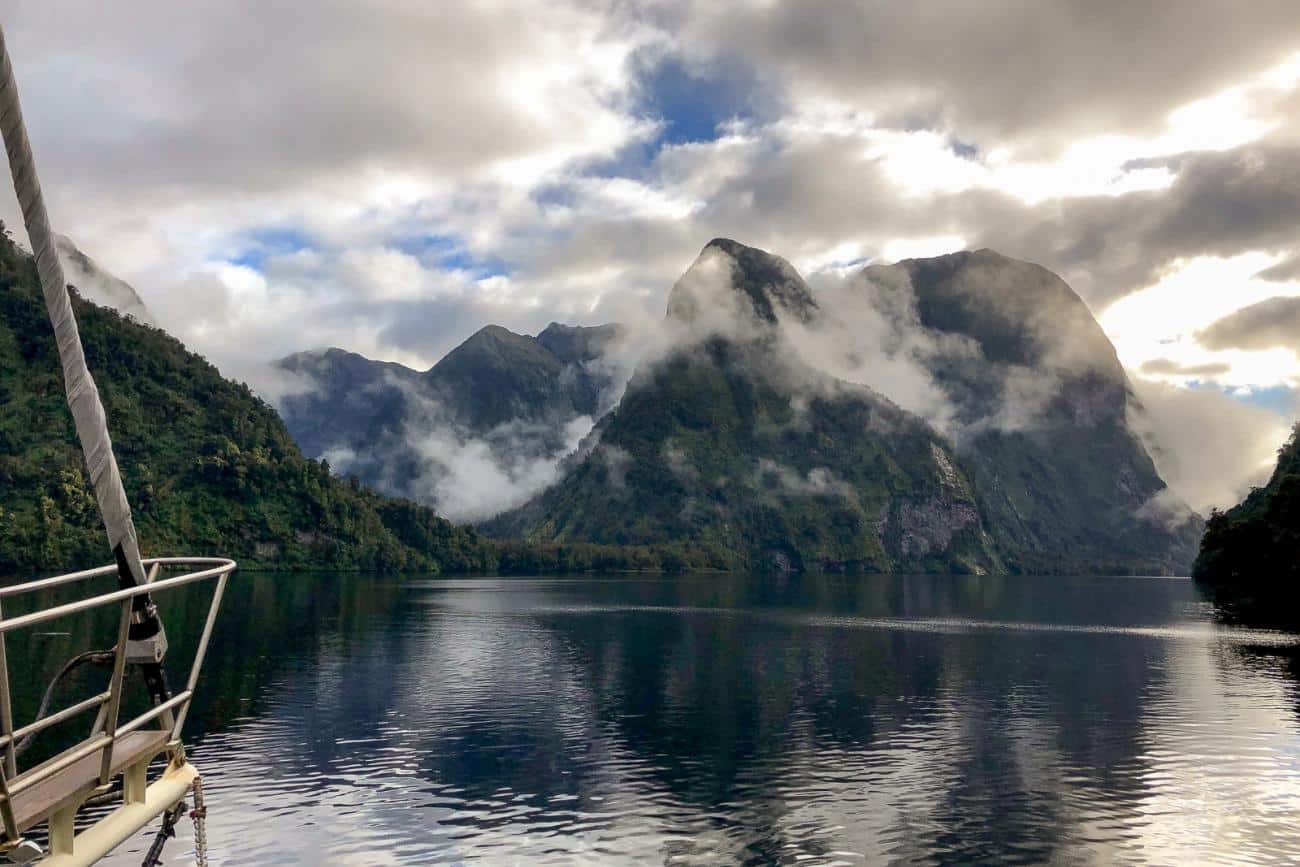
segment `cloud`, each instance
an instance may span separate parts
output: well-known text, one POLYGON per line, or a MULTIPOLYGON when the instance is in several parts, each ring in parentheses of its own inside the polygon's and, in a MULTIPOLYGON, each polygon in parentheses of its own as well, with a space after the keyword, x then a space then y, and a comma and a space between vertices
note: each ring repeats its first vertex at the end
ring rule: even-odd
POLYGON ((1227 373, 1231 366, 1224 362, 1213 362, 1201 364, 1184 365, 1167 358, 1156 358, 1145 362, 1140 366, 1139 371, 1144 374, 1167 375, 1198 378, 1213 377, 1227 373))
POLYGON ((810 3, 754 1, 706 11, 695 3, 668 4, 676 14, 672 23, 689 52, 702 57, 741 57, 759 71, 760 80, 792 104, 816 102, 849 105, 878 114, 902 128, 944 127, 983 150, 1004 147, 1050 149, 1099 131, 1153 132, 1171 110, 1221 89, 1233 79, 1269 68, 1294 54, 1300 41, 1294 6, 1286 0, 1263 0, 1246 16, 1237 5, 1219 0, 1172 0, 1136 5, 1115 0, 1087 4, 1006 0, 972 5, 961 0, 933 0, 901 7, 886 0, 816 0, 810 3))
POLYGON ((1252 485, 1263 484, 1276 463, 1276 451, 1288 438, 1291 423, 1278 413, 1241 402, 1214 388, 1185 388, 1137 378, 1133 383, 1139 402, 1130 408, 1130 422, 1142 435, 1164 481, 1191 507, 1203 513, 1214 507, 1225 508, 1237 504, 1252 485))
POLYGON ((1197 334, 1197 340, 1211 349, 1266 349, 1278 347, 1300 350, 1300 297, 1274 297, 1243 308, 1216 322, 1197 334))
POLYGON ((323 455, 337 474, 380 469, 379 489, 407 495, 433 506, 440 514, 455 521, 470 522, 484 520, 525 502, 558 479, 560 464, 593 429, 593 417, 583 415, 556 421, 514 420, 477 433, 467 429, 443 403, 424 394, 408 378, 387 375, 371 386, 375 391, 396 390, 402 394, 401 423, 397 429, 375 434, 361 450, 348 446, 327 447, 323 455))
MULTIPOLYGON (((231 374, 258 378, 264 361, 329 344, 424 368, 488 321, 530 333, 551 321, 659 323, 668 289, 708 237, 731 236, 790 257, 814 285, 902 255, 988 246, 1059 272, 1100 315, 1128 367, 1182 383, 1197 376, 1236 389, 1261 389, 1300 380, 1300 361, 1289 349, 1208 348, 1194 334, 1300 281, 1300 130, 1300 23, 1291 0, 1258 0, 1247 15, 1226 0, 1158 0, 1154 3, 931 0, 903 6, 883 0, 741 0, 737 3, 498 0, 436 4, 328 0, 315 4, 143 0, 127 17, 107 3, 15 0, 4 20, 55 228, 136 289, 159 323, 231 374), (1160 298, 1143 331, 1111 310, 1133 298, 1160 298), (1212 274, 1205 261, 1241 264, 1212 274)), ((916 346, 876 354, 880 368, 821 360, 845 375, 895 390, 905 404, 942 423, 944 410, 909 359, 916 346)), ((626 360, 665 342, 656 323, 626 345, 626 360)), ((271 396, 295 384, 253 379, 271 396)), ((16 228, 16 206, 0 209, 16 228)))
POLYGON ((1300 255, 1296 255, 1260 272, 1257 276, 1262 279, 1280 282, 1300 282, 1300 255))
POLYGON ((815 467, 803 476, 792 468, 765 458, 759 460, 753 482, 754 487, 763 490, 775 489, 789 496, 798 497, 834 497, 857 503, 858 495, 854 488, 825 467, 815 467))
POLYGON ((535 444, 540 431, 528 430, 528 425, 503 425, 481 438, 465 437, 446 425, 423 425, 407 427, 408 440, 429 463, 411 485, 420 498, 432 504, 441 515, 456 521, 469 522, 487 519, 525 502, 557 480, 561 459, 575 448, 592 427, 592 419, 586 415, 571 420, 565 428, 565 445, 555 452, 535 454, 535 444))

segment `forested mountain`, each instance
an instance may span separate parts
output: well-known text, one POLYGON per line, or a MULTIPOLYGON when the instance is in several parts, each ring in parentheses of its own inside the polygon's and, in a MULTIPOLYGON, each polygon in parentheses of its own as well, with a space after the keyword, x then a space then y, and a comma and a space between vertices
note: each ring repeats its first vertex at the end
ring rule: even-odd
POLYGON ((1290 440, 1279 452, 1278 463, 1267 484, 1252 491, 1243 502, 1226 511, 1211 514, 1192 575, 1209 590, 1222 609, 1249 621, 1293 627, 1300 622, 1300 424, 1296 425, 1290 440))
MULTIPOLYGON (((474 531, 451 525, 423 505, 386 498, 331 475, 325 464, 305 458, 274 410, 243 385, 225 380, 211 364, 162 331, 77 298, 73 300, 89 365, 101 392, 122 473, 146 555, 229 555, 249 566, 367 569, 465 570, 495 564, 491 550, 474 531)), ((62 376, 33 261, 5 234, 0 240, 0 506, 0 574, 88 567, 111 559, 63 391, 62 376)))
MULTIPOLYGON (((486 326, 424 373, 339 350, 294 355, 280 364, 304 384, 284 401, 288 428, 268 405, 161 331, 77 299, 87 357, 100 385, 147 552, 227 553, 252 566, 441 570, 704 566, 882 571, 1184 571, 1201 527, 1169 494, 1128 420, 1135 401, 1113 349, 1079 297, 1047 270, 985 250, 865 269, 837 295, 814 293, 790 263, 763 251, 717 238, 672 289, 660 347, 643 360, 620 397, 610 348, 625 333, 617 326, 577 328, 554 324, 534 337, 486 326), (416 496, 443 466, 421 438, 450 434, 505 460, 564 458, 557 482, 484 526, 498 543, 439 518, 429 507, 372 493, 365 483, 416 496), (917 414, 840 370, 865 351, 843 334, 865 331, 882 344, 868 363, 905 355, 941 397, 942 413, 917 414), (299 450, 304 449, 362 477, 344 481, 299 450)), ((5 238, 0 262, 0 569, 62 568, 103 560, 102 532, 63 398, 59 371, 31 260, 5 238)), ((1236 517, 1219 516, 1220 537, 1236 517)))
POLYGON ((611 372, 601 359, 606 348, 619 334, 618 325, 576 328, 554 323, 534 337, 516 334, 493 324, 482 328, 427 371, 419 372, 397 364, 376 361, 339 349, 295 354, 279 362, 282 369, 302 376, 302 388, 282 398, 281 409, 289 430, 307 454, 328 459, 336 467, 389 494, 433 499, 431 492, 449 474, 448 464, 467 442, 483 443, 488 458, 508 467, 529 461, 558 460, 608 407, 611 372))
POLYGON ((1186 571, 1193 555, 1200 520, 1172 502, 1126 415, 1132 395, 1113 349, 1077 295, 1049 271, 984 250, 865 271, 859 284, 898 326, 912 330, 913 354, 951 404, 945 433, 866 386, 843 381, 805 362, 790 335, 811 333, 815 343, 835 342, 838 324, 853 330, 855 322, 817 299, 789 262, 727 239, 711 242, 669 295, 667 324, 677 340, 663 358, 644 364, 560 481, 521 508, 485 525, 490 533, 538 540, 652 544, 675 538, 733 554, 742 563, 781 568, 954 571, 1186 571))
POLYGON ((947 424, 984 505, 989 530, 1012 560, 1033 571, 1073 570, 1187 572, 1204 524, 1169 492, 1129 419, 1139 408, 1116 351, 1085 304, 1063 280, 1043 267, 984 249, 867 268, 859 285, 877 288, 877 303, 888 311, 908 310, 915 318, 906 326, 918 332, 925 348, 921 361, 948 400, 952 415, 947 424))

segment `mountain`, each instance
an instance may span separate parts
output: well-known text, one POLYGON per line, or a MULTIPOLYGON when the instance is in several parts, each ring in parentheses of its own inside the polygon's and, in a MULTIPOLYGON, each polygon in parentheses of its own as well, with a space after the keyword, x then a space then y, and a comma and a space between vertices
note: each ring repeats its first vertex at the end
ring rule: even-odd
MULTIPOLYGON (((507 475, 513 470, 548 481, 536 468, 559 460, 605 409, 614 373, 602 360, 607 348, 622 334, 619 326, 573 327, 553 323, 535 337, 516 334, 493 324, 482 328, 427 371, 419 372, 397 364, 375 361, 339 349, 295 354, 279 362, 280 368, 303 377, 305 388, 282 399, 280 408, 289 430, 308 455, 325 458, 336 468, 388 493, 436 502, 447 485, 457 484, 458 461, 489 461, 507 475)), ((493 511, 494 500, 473 500, 472 505, 493 511)), ((471 503, 443 494, 446 504, 471 503)), ((474 518, 487 515, 471 513, 459 517, 474 518)))
MULTIPOLYGON (((881 337, 888 344, 907 330, 907 351, 947 401, 945 433, 870 388, 837 378, 806 362, 798 345, 823 350, 860 326, 858 319, 816 297, 788 261, 729 239, 712 240, 669 294, 667 327, 675 340, 663 357, 637 369, 621 401, 568 463, 560 481, 520 508, 484 525, 489 533, 537 540, 648 544, 681 538, 751 566, 889 571, 1182 571, 1191 563, 1199 520, 1177 509, 1127 420, 1132 395, 1113 349, 1081 300, 1063 282, 1040 267, 982 251, 865 270, 851 285, 900 332, 881 337)), ((846 354, 863 349, 843 343, 846 354)))
POLYGON ((980 520, 977 499, 953 452, 929 426, 868 388, 837 381, 798 360, 778 325, 783 317, 805 320, 817 309, 810 290, 790 264, 779 258, 723 238, 710 243, 670 293, 667 317, 678 339, 662 361, 640 367, 618 406, 598 426, 598 439, 559 482, 527 505, 488 524, 489 532, 558 541, 582 540, 616 544, 653 544, 676 538, 730 556, 741 564, 788 570, 818 568, 881 571, 996 571, 1003 566, 980 520))
MULTIPOLYGON (((462 571, 494 564, 491 548, 472 531, 454 526, 421 505, 387 498, 333 477, 326 466, 303 456, 274 410, 243 386, 223 379, 210 364, 161 331, 74 296, 85 353, 102 395, 143 550, 149 554, 229 555, 248 567, 462 571)), ((4 233, 0 238, 0 436, 0 574, 86 567, 111 559, 64 397, 61 372, 33 261, 4 233)))
POLYGON ((111 308, 140 322, 151 325, 157 324, 134 287, 106 271, 87 255, 67 236, 55 235, 55 247, 65 271, 65 278, 86 298, 102 306, 111 308))
POLYGON ((1289 442, 1280 451, 1277 465, 1266 486, 1254 489, 1243 502, 1225 512, 1214 512, 1209 519, 1192 575, 1206 589, 1219 607, 1231 617, 1253 623, 1293 627, 1300 621, 1300 536, 1300 424, 1296 425, 1289 442))
POLYGON ((882 309, 912 314, 908 327, 919 335, 924 364, 951 405, 949 429, 985 505, 989 531, 1019 567, 1031 571, 1120 571, 1187 572, 1204 525, 1169 492, 1130 421, 1130 414, 1141 411, 1116 352, 1086 305, 1063 280, 1043 267, 983 249, 866 268, 861 284, 874 287, 882 309))

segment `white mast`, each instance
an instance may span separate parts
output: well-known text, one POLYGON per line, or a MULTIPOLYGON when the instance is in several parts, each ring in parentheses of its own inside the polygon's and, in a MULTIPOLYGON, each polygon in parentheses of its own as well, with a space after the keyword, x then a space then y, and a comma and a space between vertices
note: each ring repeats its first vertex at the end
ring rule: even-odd
POLYGON ((37 266, 47 311, 54 331, 63 372, 66 397, 89 470, 94 492, 107 532, 109 544, 135 584, 145 582, 135 527, 116 461, 99 392, 86 363, 61 264, 58 259, 23 117, 9 54, 0 27, 0 124, 17 196, 37 266))

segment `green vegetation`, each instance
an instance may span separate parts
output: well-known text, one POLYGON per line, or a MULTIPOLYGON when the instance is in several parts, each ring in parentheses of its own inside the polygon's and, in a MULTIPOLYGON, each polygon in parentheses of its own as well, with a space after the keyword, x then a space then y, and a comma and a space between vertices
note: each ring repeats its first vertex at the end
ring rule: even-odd
POLYGON ((522 507, 482 525, 487 534, 533 541, 649 545, 683 541, 739 568, 881 572, 1182 573, 1190 564, 1202 523, 1190 510, 1172 520, 1153 513, 1166 487, 1127 421, 1130 393, 1122 365, 1086 306, 1064 282, 1044 269, 985 250, 867 270, 867 275, 902 295, 880 309, 891 317, 914 311, 917 322, 898 321, 928 347, 925 362, 967 431, 958 445, 869 388, 837 380, 806 365, 783 337, 782 318, 823 325, 839 313, 833 306, 821 308, 798 273, 784 259, 720 238, 710 243, 699 262, 730 258, 730 286, 693 267, 669 295, 668 318, 689 326, 704 309, 727 310, 729 298, 709 293, 735 292, 750 320, 738 336, 691 343, 637 374, 618 407, 601 421, 599 445, 569 462, 561 481, 522 507), (1032 381, 1043 392, 1012 386, 1032 381))
POLYGON ((484 526, 490 533, 552 543, 583 540, 615 545, 653 545, 679 539, 716 562, 737 567, 784 570, 991 572, 1002 567, 981 527, 970 489, 950 453, 924 424, 868 391, 832 382, 809 369, 791 366, 766 340, 747 343, 717 339, 681 352, 641 375, 602 427, 601 443, 558 484, 521 509, 484 526), (809 394, 805 404, 792 399, 791 385, 809 394))
MULTIPOLYGON (((715 559, 681 548, 497 544, 441 518, 430 509, 407 500, 385 498, 352 479, 336 479, 325 462, 304 458, 273 409, 244 386, 222 378, 216 368, 163 332, 74 297, 84 347, 106 408, 118 458, 145 554, 227 555, 252 568, 447 572, 498 571, 513 573, 679 569, 717 566, 715 559)), ((5 233, 0 239, 0 505, 0 575, 81 568, 109 561, 106 540, 63 393, 62 377, 33 262, 5 233)))
POLYGON ((1253 490, 1242 503, 1225 512, 1214 511, 1209 519, 1192 575, 1206 588, 1222 610, 1230 616, 1254 623, 1294 626, 1300 619, 1300 424, 1296 426, 1289 442, 1280 449, 1278 463, 1267 485, 1253 490))
POLYGON ((619 332, 618 326, 568 327, 554 323, 535 337, 519 335, 492 324, 482 328, 427 371, 419 372, 394 363, 374 361, 339 349, 295 354, 279 361, 279 367, 305 378, 314 387, 285 397, 279 408, 289 431, 304 453, 315 458, 342 451, 350 456, 346 471, 385 494, 418 498, 448 472, 441 461, 416 445, 422 431, 436 429, 456 439, 481 440, 500 463, 559 455, 571 447, 566 428, 576 417, 598 415, 609 374, 599 365, 590 364, 619 332))
MULTIPOLYGON (((491 568, 495 555, 473 530, 453 526, 427 508, 407 501, 385 499, 358 484, 333 478, 326 463, 305 459, 272 409, 243 385, 224 380, 215 368, 167 334, 77 298, 74 302, 87 357, 101 392, 144 551, 150 554, 230 555, 249 567, 451 571, 491 568)), ((0 573, 87 567, 109 559, 104 534, 64 396, 62 378, 33 263, 6 235, 0 242, 0 441, 0 573)))

